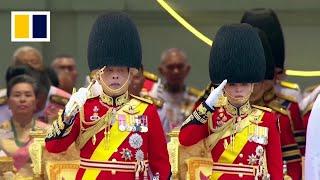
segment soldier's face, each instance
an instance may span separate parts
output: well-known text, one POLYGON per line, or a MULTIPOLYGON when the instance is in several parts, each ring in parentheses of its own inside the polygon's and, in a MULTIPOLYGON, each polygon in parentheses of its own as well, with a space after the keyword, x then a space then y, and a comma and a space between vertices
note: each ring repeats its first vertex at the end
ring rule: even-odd
POLYGON ((129 77, 129 68, 127 67, 106 67, 104 70, 104 74, 103 72, 102 77, 107 86, 112 89, 118 89, 124 85, 127 81, 129 77))
POLYGON ((234 105, 236 106, 240 106, 247 102, 248 101, 250 96, 253 91, 253 83, 227 83, 225 87, 224 88, 225 95, 227 96, 229 102, 234 105))
POLYGON ((260 83, 255 83, 254 86, 253 91, 250 97, 250 102, 254 102, 260 99, 260 97, 261 99, 264 93, 264 83, 262 82, 258 82, 260 83))
POLYGON ((132 80, 130 83, 129 88, 129 93, 135 95, 139 96, 140 94, 141 89, 142 91, 144 80, 145 82, 145 79, 143 75, 143 73, 141 70, 135 75, 133 75, 132 80))
POLYGON ((186 57, 184 56, 180 53, 176 52, 172 52, 165 57, 163 62, 162 63, 159 67, 159 70, 161 74, 166 80, 169 85, 184 85, 184 82, 190 70, 190 66, 187 62, 186 57))

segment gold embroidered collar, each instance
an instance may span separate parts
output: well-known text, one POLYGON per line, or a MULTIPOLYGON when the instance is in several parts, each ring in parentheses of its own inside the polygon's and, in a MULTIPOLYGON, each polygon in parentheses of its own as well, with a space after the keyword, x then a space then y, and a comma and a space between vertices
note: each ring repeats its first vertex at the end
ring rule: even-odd
POLYGON ((245 116, 249 114, 250 114, 251 110, 251 106, 248 100, 245 104, 238 108, 234 106, 230 103, 229 102, 224 106, 226 111, 232 116, 241 116, 239 117, 245 116))
POLYGON ((102 102, 108 105, 108 106, 112 106, 115 107, 120 106, 126 103, 126 101, 127 103, 129 99, 128 90, 127 92, 119 96, 115 97, 108 96, 108 95, 103 92, 100 96, 102 102))

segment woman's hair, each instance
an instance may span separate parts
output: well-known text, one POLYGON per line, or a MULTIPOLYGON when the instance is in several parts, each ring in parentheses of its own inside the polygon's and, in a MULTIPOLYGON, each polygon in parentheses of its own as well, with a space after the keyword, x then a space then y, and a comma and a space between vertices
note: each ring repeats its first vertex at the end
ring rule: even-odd
POLYGON ((31 77, 36 82, 37 86, 37 94, 35 95, 43 94, 47 95, 49 91, 51 84, 47 73, 48 72, 35 70, 26 65, 18 65, 16 66, 11 66, 7 69, 6 74, 6 79, 7 87, 9 87, 9 84, 10 80, 17 76, 22 75, 26 75, 31 77))
POLYGON ((17 84, 22 83, 26 83, 30 84, 33 88, 34 93, 37 97, 39 89, 39 88, 37 84, 35 79, 28 75, 24 74, 20 75, 18 75, 10 79, 8 83, 7 84, 7 97, 9 98, 11 94, 12 88, 17 84))
POLYGON ((10 66, 8 67, 5 75, 6 80, 7 84, 10 80, 11 79, 16 76, 25 74, 31 76, 32 76, 32 71, 33 71, 29 66, 25 65, 19 65, 15 66, 10 66))

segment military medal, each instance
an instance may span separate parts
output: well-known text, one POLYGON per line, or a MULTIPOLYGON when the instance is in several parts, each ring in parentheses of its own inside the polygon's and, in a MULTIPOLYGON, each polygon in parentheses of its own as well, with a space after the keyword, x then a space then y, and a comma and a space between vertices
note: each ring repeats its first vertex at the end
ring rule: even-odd
POLYGON ((253 142, 264 145, 268 144, 268 128, 264 127, 261 127, 257 125, 253 126, 255 127, 249 127, 249 136, 248 138, 249 142, 253 142))
POLYGON ((142 129, 141 116, 135 116, 134 119, 133 132, 141 132, 142 129))
POLYGON ((119 153, 123 155, 120 157, 126 160, 124 161, 131 160, 132 156, 133 156, 131 151, 127 148, 123 148, 122 150, 123 151, 119 153))
POLYGON ((122 114, 119 114, 118 117, 119 126, 119 130, 123 132, 124 131, 127 129, 126 124, 126 115, 122 114))
POLYGON ((140 149, 136 151, 135 156, 136 161, 138 161, 139 162, 144 160, 144 152, 140 149))
POLYGON ((143 140, 142 136, 137 133, 132 134, 129 138, 129 143, 131 147, 135 149, 139 149, 142 145, 143 144, 143 140))
POLYGON ((134 119, 133 121, 134 116, 133 115, 129 115, 129 119, 126 126, 126 131, 130 132, 133 131, 133 126, 132 126, 134 119))
POLYGON ((98 114, 99 108, 96 106, 94 106, 93 110, 93 114, 94 115, 90 116, 90 120, 93 121, 99 120, 100 118, 100 116, 98 114))
POLYGON ((141 115, 143 116, 140 116, 142 124, 141 128, 141 132, 148 132, 148 119, 146 115, 141 115))

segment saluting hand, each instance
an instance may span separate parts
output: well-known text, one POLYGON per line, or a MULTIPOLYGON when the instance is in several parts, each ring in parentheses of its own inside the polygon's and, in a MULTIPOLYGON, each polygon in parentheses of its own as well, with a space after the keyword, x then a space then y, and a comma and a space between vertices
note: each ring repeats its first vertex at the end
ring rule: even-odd
POLYGON ((227 80, 225 79, 218 87, 211 91, 210 95, 208 97, 205 102, 210 108, 214 109, 214 106, 215 108, 217 104, 220 96, 223 94, 223 89, 226 84, 227 84, 227 80))
POLYGON ((71 116, 75 115, 78 111, 79 108, 83 106, 87 99, 88 92, 88 88, 80 88, 76 93, 72 94, 72 95, 69 100, 65 107, 65 111, 64 115, 67 116, 71 116))

